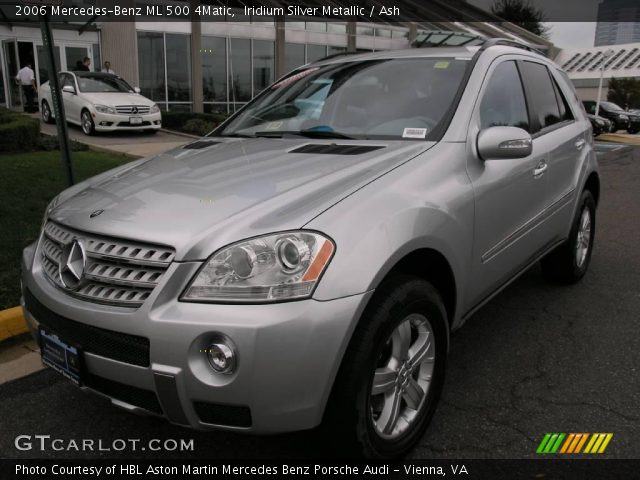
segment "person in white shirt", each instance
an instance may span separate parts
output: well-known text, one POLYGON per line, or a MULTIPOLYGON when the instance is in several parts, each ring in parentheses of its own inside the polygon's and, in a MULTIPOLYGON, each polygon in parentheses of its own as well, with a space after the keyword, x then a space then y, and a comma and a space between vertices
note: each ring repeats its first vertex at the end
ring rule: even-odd
POLYGON ((101 73, 107 73, 115 75, 115 73, 111 68, 111 64, 109 61, 105 61, 104 63, 104 67, 101 71, 103 72, 101 73))
POLYGON ((20 84, 26 100, 24 108, 24 112, 31 112, 35 110, 34 103, 34 98, 36 91, 36 84, 34 72, 31 67, 31 64, 27 63, 23 68, 19 70, 16 76, 16 81, 20 84))

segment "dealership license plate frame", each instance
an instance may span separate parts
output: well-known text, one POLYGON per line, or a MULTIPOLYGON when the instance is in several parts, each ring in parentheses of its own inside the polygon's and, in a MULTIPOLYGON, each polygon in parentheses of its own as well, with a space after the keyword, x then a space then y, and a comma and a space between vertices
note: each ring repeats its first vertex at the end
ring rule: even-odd
POLYGON ((143 122, 143 118, 140 116, 131 116, 133 117, 129 117, 129 123, 132 125, 141 125, 143 122))
POLYGON ((39 326, 39 341, 42 363, 58 372, 78 386, 82 386, 83 356, 83 352, 81 347, 70 343, 61 338, 55 333, 45 327, 39 326))

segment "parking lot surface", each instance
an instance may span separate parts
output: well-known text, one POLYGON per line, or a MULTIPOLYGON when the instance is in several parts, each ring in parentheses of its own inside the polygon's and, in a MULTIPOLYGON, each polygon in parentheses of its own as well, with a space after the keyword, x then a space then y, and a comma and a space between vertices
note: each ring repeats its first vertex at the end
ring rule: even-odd
MULTIPOLYGON (((435 418, 412 458, 534 458, 537 446, 545 432, 610 432, 614 435, 603 458, 640 458, 640 382, 640 350, 638 346, 640 291, 640 147, 602 147, 601 171, 602 191, 597 219, 596 240, 590 271, 580 284, 569 286, 549 285, 535 266, 468 321, 452 338, 447 380, 435 418)), ((194 439, 194 451, 165 453, 161 456, 182 457, 283 459, 320 456, 322 440, 311 432, 267 437, 244 436, 222 432, 197 432, 170 425, 160 419, 133 415, 118 409, 102 398, 81 392, 69 382, 48 369, 0 386, 0 457, 114 457, 125 456, 156 457, 161 454, 147 450, 101 451, 17 451, 13 444, 17 435, 45 435, 65 439, 95 439, 110 445, 114 439, 194 439)))
MULTIPOLYGON (((95 148, 126 154, 138 157, 145 157, 159 154, 189 142, 191 139, 187 136, 170 133, 166 131, 160 131, 154 134, 142 132, 132 131, 111 132, 97 133, 92 136, 85 135, 79 127, 68 123, 68 133, 70 139, 83 143, 95 148)), ((49 135, 56 136, 56 125, 50 124, 45 124, 41 122, 41 131, 49 135)))

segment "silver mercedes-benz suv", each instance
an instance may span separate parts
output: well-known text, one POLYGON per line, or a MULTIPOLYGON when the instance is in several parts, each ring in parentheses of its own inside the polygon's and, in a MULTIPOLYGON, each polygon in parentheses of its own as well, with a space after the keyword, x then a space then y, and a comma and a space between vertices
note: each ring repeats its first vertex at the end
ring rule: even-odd
POLYGON ((64 190, 47 208, 39 240, 24 251, 22 284, 25 316, 41 347, 43 361, 82 387, 101 393, 126 410, 155 413, 178 425, 263 433, 308 429, 321 425, 351 451, 371 457, 395 457, 405 454, 422 436, 434 412, 443 383, 450 332, 530 266, 541 260, 544 273, 554 281, 576 282, 586 273, 593 247, 599 178, 589 121, 568 79, 553 62, 531 49, 495 39, 480 47, 417 49, 338 56, 301 67, 273 84, 208 136, 153 158, 136 161, 64 190))

